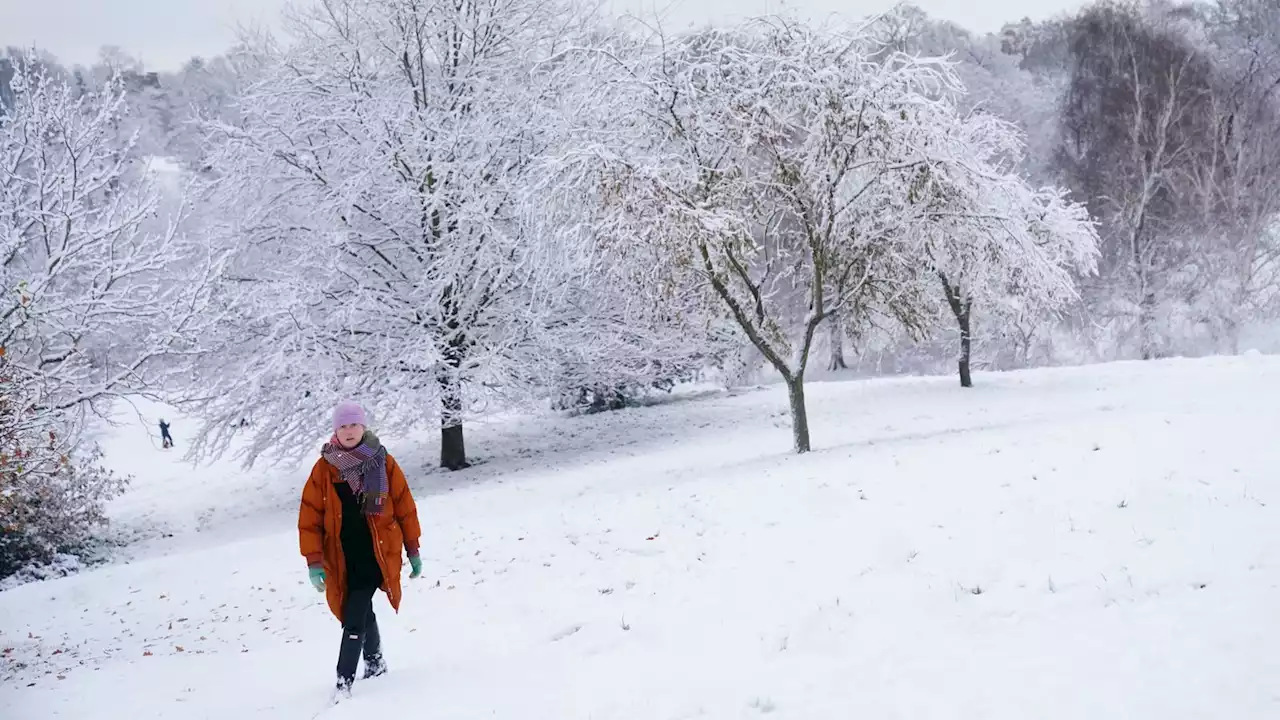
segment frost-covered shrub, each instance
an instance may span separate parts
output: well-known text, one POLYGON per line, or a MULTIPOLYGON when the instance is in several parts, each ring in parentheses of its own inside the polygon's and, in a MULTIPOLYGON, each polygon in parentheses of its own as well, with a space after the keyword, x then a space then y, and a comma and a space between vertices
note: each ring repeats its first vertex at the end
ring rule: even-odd
POLYGON ((98 447, 71 448, 61 439, 72 434, 60 432, 55 413, 29 400, 33 395, 30 386, 19 381, 13 368, 0 357, 0 580, 35 566, 68 566, 66 555, 82 555, 97 530, 105 524, 104 504, 122 491, 128 480, 101 467, 98 447))
POLYGON ((552 400, 553 409, 561 411, 573 411, 588 414, 617 410, 640 405, 645 398, 655 393, 668 393, 675 385, 675 379, 661 379, 645 384, 624 384, 581 386, 563 390, 552 400))

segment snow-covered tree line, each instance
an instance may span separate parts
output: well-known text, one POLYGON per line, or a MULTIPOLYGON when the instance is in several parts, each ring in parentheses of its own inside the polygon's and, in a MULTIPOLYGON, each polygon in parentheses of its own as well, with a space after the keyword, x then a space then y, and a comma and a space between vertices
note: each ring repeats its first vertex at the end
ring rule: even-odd
MULTIPOLYGON (((1083 360, 1239 351, 1244 329, 1276 321, 1277 270, 1280 152, 1274 140, 1280 130, 1280 5, 1264 0, 1222 0, 1192 3, 1155 2, 1100 2, 1087 6, 1078 15, 1038 25, 1026 22, 1005 28, 1002 45, 1035 80, 1063 88, 1056 100, 1050 152, 1043 157, 1042 176, 1071 190, 1100 222, 1101 256, 1098 275, 1082 282, 1082 300, 1066 330, 1078 341, 1086 341, 1083 360)), ((1045 326, 1042 338, 1055 330, 1045 326)))
MULTIPOLYGON (((466 467, 463 419, 486 406, 517 407, 568 385, 670 382, 724 358, 724 340, 748 342, 784 380, 789 390, 797 451, 810 449, 802 385, 818 329, 836 315, 852 338, 884 323, 923 335, 946 310, 964 329, 975 301, 999 308, 1011 297, 1046 313, 1074 297, 1071 271, 1088 272, 1097 241, 1086 213, 1055 190, 1034 189, 1017 174, 1022 149, 1016 128, 986 113, 960 111, 963 85, 948 62, 881 53, 875 35, 843 29, 823 30, 781 20, 671 38, 607 27, 577 5, 543 0, 472 2, 328 0, 290 17, 288 48, 265 41, 254 48, 257 78, 240 97, 241 122, 214 125, 210 199, 222 221, 215 232, 235 254, 225 291, 240 317, 226 327, 225 349, 201 367, 208 423, 197 450, 227 448, 242 417, 255 429, 248 462, 268 448, 306 447, 315 422, 339 395, 366 396, 379 421, 399 425, 440 422, 442 467, 466 467)), ((970 383, 968 357, 959 363, 965 385, 970 383)))
POLYGON ((309 455, 326 412, 338 398, 359 396, 381 425, 437 427, 443 468, 466 467, 465 421, 496 410, 617 407, 644 391, 717 372, 723 380, 762 366, 784 380, 799 452, 810 448, 803 389, 813 365, 957 370, 966 387, 977 368, 1184 352, 1207 337, 1222 349, 1237 349, 1243 327, 1275 316, 1278 119, 1280 17, 1266 0, 1227 0, 1198 4, 1097 2, 1071 17, 1008 25, 1000 35, 978 36, 905 5, 859 25, 821 26, 778 17, 676 35, 602 17, 573 0, 318 0, 287 18, 287 43, 255 35, 221 58, 194 60, 176 73, 154 73, 115 50, 93 67, 65 70, 38 54, 12 52, 0 66, 0 154, 9 310, 2 381, 32 400, 5 406, 28 443, 78 447, 77 419, 109 398, 143 391, 185 404, 206 418, 192 455, 220 455, 234 446, 246 465, 269 451, 309 455), (163 195, 144 166, 162 156, 185 173, 163 195))
POLYGON ((126 95, 118 74, 91 89, 81 89, 33 54, 9 56, 4 63, 10 87, 0 114, 0 424, 0 576, 11 574, 29 562, 49 562, 59 553, 76 549, 101 519, 101 501, 120 488, 120 480, 96 466, 96 449, 80 441, 85 414, 108 413, 114 399, 142 393, 158 396, 201 350, 200 335, 217 321, 208 304, 219 277, 219 257, 201 240, 181 232, 181 208, 165 216, 154 172, 134 150, 136 140, 118 135, 126 95))
MULTIPOLYGON (((875 29, 887 47, 925 55, 951 54, 969 91, 960 106, 982 108, 1018 125, 1028 140, 1022 170, 1037 182, 1066 187, 1099 223, 1101 253, 1097 274, 1076 278, 1081 297, 1060 318, 1020 312, 987 318, 977 314, 975 335, 978 357, 991 367, 1239 351, 1245 331, 1274 324, 1276 317, 1276 197, 1278 110, 1276 62, 1280 55, 1280 7, 1263 0, 1216 0, 1212 2, 1151 2, 1093 2, 1075 14, 1037 23, 1026 20, 1008 25, 998 35, 979 36, 906 6, 880 19, 875 29)), ((874 349, 857 358, 858 366, 934 370, 949 353, 955 332, 920 342, 880 335, 874 349)))

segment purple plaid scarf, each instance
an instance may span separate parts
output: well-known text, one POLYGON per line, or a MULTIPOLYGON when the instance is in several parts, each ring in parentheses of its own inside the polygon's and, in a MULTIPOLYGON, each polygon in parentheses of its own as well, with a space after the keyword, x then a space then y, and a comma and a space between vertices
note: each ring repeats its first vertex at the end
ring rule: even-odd
POLYGON ((366 515, 379 515, 383 513, 388 492, 388 482, 386 468, 386 451, 374 433, 366 430, 358 446, 349 450, 342 448, 335 435, 322 449, 322 457, 339 470, 341 479, 346 482, 357 497, 363 493, 363 509, 366 515))

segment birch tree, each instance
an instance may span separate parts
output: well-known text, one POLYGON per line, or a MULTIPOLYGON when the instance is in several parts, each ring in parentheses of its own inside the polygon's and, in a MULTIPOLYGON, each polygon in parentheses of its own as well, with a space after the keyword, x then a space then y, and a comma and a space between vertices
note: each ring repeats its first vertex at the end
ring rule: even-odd
POLYGON ((1212 224, 1190 200, 1186 179, 1213 161, 1212 140, 1213 71, 1210 58, 1169 24, 1144 17, 1134 5, 1106 2, 1086 9, 1073 23, 1070 47, 1074 68, 1065 99, 1059 160, 1068 184, 1103 223, 1102 286, 1092 294, 1105 301, 1097 307, 1103 317, 1124 322, 1121 333, 1136 336, 1137 355, 1147 360, 1165 352, 1165 326, 1160 319, 1173 305, 1185 303, 1188 290, 1182 280, 1196 253, 1195 240, 1212 224))
POLYGON ((1211 221, 1195 261, 1195 284, 1202 315, 1220 340, 1220 350, 1238 354, 1242 329, 1247 322, 1274 318, 1280 311, 1280 241, 1277 231, 1280 218, 1280 148, 1275 139, 1280 136, 1280 6, 1254 0, 1222 0, 1199 20, 1206 34, 1205 50, 1213 54, 1217 73, 1210 106, 1210 154, 1188 175, 1188 194, 1194 207, 1211 221))

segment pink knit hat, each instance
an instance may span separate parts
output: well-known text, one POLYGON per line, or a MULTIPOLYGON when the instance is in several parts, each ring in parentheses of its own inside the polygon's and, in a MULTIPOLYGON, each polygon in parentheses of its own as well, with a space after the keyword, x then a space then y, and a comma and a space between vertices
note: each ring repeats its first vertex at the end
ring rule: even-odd
POLYGON ((367 426, 367 421, 365 412, 359 404, 353 401, 344 401, 336 406, 333 412, 333 428, 335 432, 341 427, 345 425, 356 424, 363 426, 367 426))

